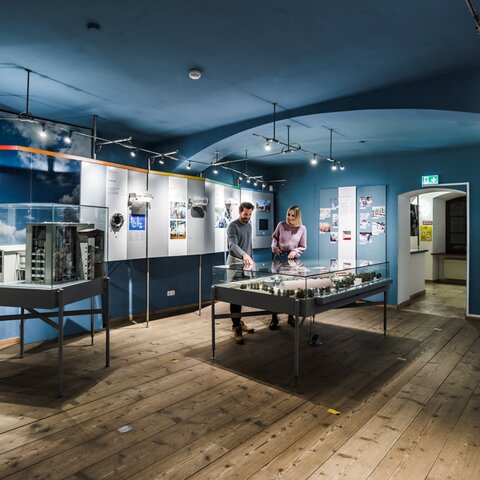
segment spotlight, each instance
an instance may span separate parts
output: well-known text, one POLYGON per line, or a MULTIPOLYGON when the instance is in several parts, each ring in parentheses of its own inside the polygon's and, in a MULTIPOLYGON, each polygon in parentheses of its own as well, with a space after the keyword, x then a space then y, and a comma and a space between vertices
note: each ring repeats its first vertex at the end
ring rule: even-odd
POLYGON ((241 176, 239 176, 238 178, 238 182, 239 180, 240 182, 243 181, 243 177, 241 176))
POLYGON ((159 163, 160 165, 164 165, 164 161, 161 159, 160 158, 159 163))
POLYGON ((63 139, 64 143, 70 145, 72 142, 72 132, 69 132, 69 134, 64 136, 63 139))
POLYGON ((312 166, 316 166, 318 163, 317 157, 315 153, 310 161, 310 162, 312 166))
POLYGON ((218 174, 218 169, 216 168, 214 168, 213 172, 214 174, 218 174))
POLYGON ((256 187, 258 184, 256 180, 253 185, 256 187))
POLYGON ((262 189, 263 189, 267 186, 266 185, 265 183, 262 183, 261 187, 262 185, 262 189))
POLYGON ((331 167, 332 172, 333 171, 336 171, 337 170, 337 166, 336 162, 334 162, 331 167))
POLYGON ((190 160, 186 168, 189 170, 191 169, 191 163, 190 160))
POLYGON ((340 170, 343 170, 341 171, 345 170, 345 167, 343 163, 340 163, 340 170))
POLYGON ((269 140, 267 138, 264 148, 266 151, 270 151, 271 149, 271 145, 269 140))
POLYGON ((42 129, 39 133, 39 136, 42 138, 46 138, 47 135, 46 128, 45 124, 42 124, 42 129))
POLYGON ((135 148, 134 150, 130 150, 130 156, 132 157, 136 157, 137 150, 135 148))
POLYGON ((247 178, 247 183, 250 184, 251 182, 250 178, 247 178))

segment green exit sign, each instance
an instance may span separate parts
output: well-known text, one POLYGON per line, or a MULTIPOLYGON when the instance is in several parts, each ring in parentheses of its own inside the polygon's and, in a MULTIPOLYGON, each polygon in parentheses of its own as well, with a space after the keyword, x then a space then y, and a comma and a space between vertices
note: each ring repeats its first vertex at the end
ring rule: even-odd
POLYGON ((437 175, 428 175, 426 176, 422 176, 422 186, 437 185, 439 184, 439 176, 437 175))

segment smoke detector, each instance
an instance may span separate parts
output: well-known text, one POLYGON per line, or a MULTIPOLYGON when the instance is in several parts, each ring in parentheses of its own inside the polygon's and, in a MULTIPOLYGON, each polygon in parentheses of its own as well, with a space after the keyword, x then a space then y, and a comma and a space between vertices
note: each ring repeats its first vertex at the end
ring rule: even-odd
POLYGON ((193 68, 189 70, 188 74, 190 79, 195 80, 197 80, 201 78, 202 74, 201 70, 196 68, 193 68))

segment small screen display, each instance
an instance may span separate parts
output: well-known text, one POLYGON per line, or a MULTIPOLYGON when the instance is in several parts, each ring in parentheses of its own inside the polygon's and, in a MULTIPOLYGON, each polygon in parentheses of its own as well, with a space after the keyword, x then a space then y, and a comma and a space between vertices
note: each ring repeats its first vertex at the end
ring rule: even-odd
POLYGON ((259 230, 261 231, 265 231, 269 229, 268 219, 259 219, 259 230))

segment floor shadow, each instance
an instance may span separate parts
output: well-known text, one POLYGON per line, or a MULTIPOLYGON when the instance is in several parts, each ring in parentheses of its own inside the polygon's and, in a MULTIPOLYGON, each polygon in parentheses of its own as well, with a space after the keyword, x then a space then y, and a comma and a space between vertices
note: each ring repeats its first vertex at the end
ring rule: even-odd
POLYGON ((273 332, 266 328, 261 329, 250 335, 245 335, 246 345, 235 345, 230 338, 217 341, 215 358, 213 362, 211 346, 185 352, 185 356, 191 356, 203 362, 211 363, 219 368, 228 370, 252 380, 272 386, 289 393, 309 398, 329 389, 341 382, 348 382, 355 376, 369 375, 374 380, 375 375, 384 376, 394 375, 406 366, 405 361, 397 359, 402 355, 414 349, 420 342, 414 339, 391 336, 384 337, 382 331, 377 332, 346 327, 329 324, 319 323, 311 334, 319 334, 321 344, 317 346, 309 345, 310 333, 308 326, 304 326, 301 332, 299 359, 299 379, 296 385, 294 375, 293 329, 287 325, 273 332))

